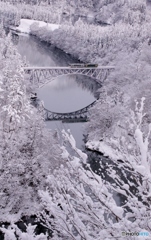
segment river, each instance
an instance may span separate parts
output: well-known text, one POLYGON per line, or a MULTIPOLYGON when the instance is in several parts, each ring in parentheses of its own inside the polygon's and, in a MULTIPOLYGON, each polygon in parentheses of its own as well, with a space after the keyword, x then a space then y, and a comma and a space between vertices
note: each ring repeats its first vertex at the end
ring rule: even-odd
MULTIPOLYGON (((53 81, 36 90, 39 99, 43 100, 45 108, 51 111, 63 113, 68 112, 72 112, 80 109, 87 106, 95 100, 98 96, 97 90, 101 87, 94 80, 84 76, 66 75, 64 76, 58 77, 53 81)), ((13 35, 13 41, 22 57, 26 59, 30 66, 68 66, 69 63, 74 63, 78 61, 62 51, 49 44, 43 43, 38 40, 35 37, 27 35, 22 34, 18 35, 13 35)), ((100 175, 107 180, 110 181, 109 176, 106 175, 105 170, 107 167, 110 160, 104 157, 100 153, 86 150, 85 147, 83 134, 84 130, 84 123, 63 123, 60 121, 47 121, 46 124, 47 128, 54 130, 57 129, 58 131, 70 129, 72 134, 75 138, 77 147, 86 152, 88 156, 88 161, 93 171, 100 175)), ((115 199, 119 206, 122 199, 116 193, 115 199)))
MULTIPOLYGON (((78 110, 88 105, 93 102, 96 98, 96 92, 99 87, 97 83, 87 77, 84 76, 68 75, 58 77, 51 82, 36 90, 39 99, 43 100, 45 108, 51 111, 56 112, 62 113, 71 112, 78 110)), ((30 66, 68 66, 69 62, 70 64, 78 61, 69 55, 56 48, 49 44, 42 43, 32 36, 26 35, 20 34, 22 35, 15 35, 13 40, 18 50, 22 57, 26 59, 30 66)), ((72 134, 76 141, 78 148, 83 149, 83 129, 84 123, 63 123, 60 121, 47 121, 46 124, 48 128, 53 129, 59 129, 57 130, 66 129, 64 130, 70 129, 72 134)))

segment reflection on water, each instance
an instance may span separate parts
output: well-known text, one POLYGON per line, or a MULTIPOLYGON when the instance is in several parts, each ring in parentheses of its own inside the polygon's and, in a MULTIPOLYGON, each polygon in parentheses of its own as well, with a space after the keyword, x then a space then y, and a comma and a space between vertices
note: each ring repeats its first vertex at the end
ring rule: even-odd
POLYGON ((76 80, 76 76, 61 76, 63 77, 58 77, 57 79, 46 85, 38 90, 38 97, 44 101, 45 108, 52 111, 61 113, 68 112, 72 112, 80 109, 88 105, 94 101, 95 99, 91 92, 86 89, 84 89, 80 86, 78 84, 75 80, 76 80))
MULTIPOLYGON (((98 88, 98 84, 88 78, 84 76, 66 75, 57 78, 53 81, 39 89, 37 89, 38 97, 44 101, 45 108, 51 111, 58 112, 70 112, 75 111, 87 106, 95 100, 95 93, 98 88)), ((19 38, 14 34, 14 42, 17 46, 18 50, 22 57, 25 57, 30 66, 66 66, 70 63, 79 62, 73 58, 69 55, 49 44, 44 44, 39 41, 34 37, 20 34, 19 38)), ((64 124, 59 121, 55 122, 46 122, 48 128, 55 129, 65 129, 70 128, 79 148, 82 148, 83 140, 83 127, 84 123, 68 123, 64 124)))
POLYGON ((78 62, 74 58, 60 50, 49 44, 41 42, 34 37, 26 34, 19 34, 19 38, 18 39, 17 35, 13 35, 13 41, 17 47, 18 50, 22 57, 25 57, 30 66, 66 66, 70 63, 78 62))
POLYGON ((47 120, 46 125, 49 129, 56 130, 58 130, 60 133, 64 128, 67 131, 69 128, 76 141, 76 146, 81 149, 82 147, 84 150, 83 134, 83 123, 63 123, 60 121, 48 121, 47 120))
MULTIPOLYGON (((55 112, 66 112, 75 111, 80 109, 88 105, 95 100, 94 96, 98 98, 97 89, 101 87, 92 79, 90 79, 84 76, 79 76, 71 75, 69 76, 64 76, 56 78, 55 80, 39 89, 37 89, 38 97, 44 101, 45 108, 55 112)), ((50 45, 44 44, 37 40, 33 37, 26 35, 25 37, 24 35, 19 37, 14 36, 14 42, 17 46, 18 50, 22 57, 26 57, 26 61, 27 60, 31 66, 66 66, 70 63, 78 62, 74 58, 50 45)), ((83 127, 84 123, 63 123, 60 121, 53 121, 49 122, 46 122, 46 126, 50 129, 56 129, 60 131, 63 129, 70 129, 76 141, 78 149, 84 149, 83 133, 83 127)), ((110 159, 105 158, 98 153, 87 151, 86 152, 88 155, 88 161, 94 172, 102 176, 106 180, 110 181, 107 174, 107 170, 108 166, 106 164, 110 159)), ((115 199, 119 206, 122 201, 121 195, 120 197, 116 193, 115 199)))

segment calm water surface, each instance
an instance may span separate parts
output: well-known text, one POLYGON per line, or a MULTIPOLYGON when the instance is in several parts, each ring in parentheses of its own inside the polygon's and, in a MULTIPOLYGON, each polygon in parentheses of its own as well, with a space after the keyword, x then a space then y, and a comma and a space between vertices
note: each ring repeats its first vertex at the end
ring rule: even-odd
MULTIPOLYGON (((69 76, 64 76, 58 77, 54 80, 46 85, 36 90, 40 99, 44 101, 45 108, 52 111, 62 113, 75 111, 80 109, 88 105, 93 102, 97 96, 97 91, 100 86, 93 80, 83 76, 67 75, 69 76)), ((18 50, 22 57, 26 58, 26 60, 30 66, 66 66, 70 63, 78 62, 76 60, 67 54, 56 48, 52 46, 42 43, 35 38, 27 35, 14 35, 14 42, 17 46, 18 50)), ((47 121, 46 124, 48 128, 53 129, 64 130, 70 129, 76 141, 78 148, 84 150, 83 131, 84 123, 63 123, 60 121, 47 121)), ((106 163, 111 160, 104 157, 100 154, 92 151, 86 151, 88 156, 88 160, 94 172, 95 172, 103 177, 106 165, 106 163)), ((115 194, 115 199, 118 205, 120 205, 122 201, 121 196, 115 194)), ((105 179, 110 181, 106 175, 105 179)))
MULTIPOLYGON (((75 111, 80 109, 90 104, 95 100, 94 93, 98 87, 93 79, 93 86, 91 86, 92 80, 83 76, 78 77, 74 75, 64 75, 66 76, 57 77, 51 82, 36 90, 39 98, 44 101, 45 108, 52 111, 62 113, 75 111)), ((20 34, 22 35, 14 35, 14 41, 21 56, 26 59, 30 66, 68 66, 69 62, 70 64, 78 61, 67 54, 56 48, 52 46, 42 43, 35 38, 30 36, 20 34)), ((63 123, 59 121, 55 121, 51 122, 50 121, 46 123, 48 128, 55 129, 66 129, 70 128, 79 148, 82 148, 83 142, 83 127, 84 123, 63 123)))

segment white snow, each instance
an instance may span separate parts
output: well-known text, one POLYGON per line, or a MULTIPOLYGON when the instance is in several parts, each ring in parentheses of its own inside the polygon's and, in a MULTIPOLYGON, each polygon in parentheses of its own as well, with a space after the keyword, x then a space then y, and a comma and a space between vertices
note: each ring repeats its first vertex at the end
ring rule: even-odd
POLYGON ((63 146, 59 148, 63 149, 62 150, 62 155, 61 153, 62 158, 67 159, 68 159, 69 155, 69 154, 65 147, 63 146))
POLYGON ((76 142, 70 131, 70 129, 67 130, 67 133, 63 128, 62 133, 62 135, 65 141, 67 141, 79 156, 80 157, 82 158, 85 163, 87 159, 87 155, 81 151, 81 150, 76 147, 76 142))
POLYGON ((11 27, 11 29, 22 33, 30 34, 30 28, 32 24, 36 23, 39 25, 39 29, 41 27, 47 27, 48 30, 53 31, 56 29, 58 29, 60 25, 56 24, 46 23, 47 22, 33 20, 27 19, 21 19, 20 21, 20 25, 17 27, 11 27))
POLYGON ((123 159, 123 156, 118 150, 114 149, 110 146, 105 143, 106 142, 100 141, 102 142, 98 141, 92 140, 94 141, 89 141, 86 143, 86 147, 89 149, 98 151, 104 154, 104 156, 110 157, 109 158, 114 160, 123 159))
POLYGON ((135 168, 136 171, 145 176, 146 175, 146 171, 147 171, 145 167, 146 166, 140 165, 136 165, 135 168))
POLYGON ((123 218, 123 214, 124 212, 123 208, 118 206, 113 205, 112 207, 111 205, 111 208, 115 215, 119 217, 119 218, 123 218))

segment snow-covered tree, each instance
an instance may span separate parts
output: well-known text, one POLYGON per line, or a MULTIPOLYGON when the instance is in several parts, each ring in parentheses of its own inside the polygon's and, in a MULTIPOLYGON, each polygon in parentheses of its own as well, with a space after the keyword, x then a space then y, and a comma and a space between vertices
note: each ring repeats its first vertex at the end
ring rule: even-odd
POLYGON ((27 227, 27 228, 26 232, 22 232, 17 226, 18 225, 13 224, 7 228, 3 227, 0 228, 0 229, 3 233, 4 235, 4 239, 7 240, 18 240, 16 239, 25 240, 47 240, 48 238, 48 236, 41 233, 42 234, 35 235, 35 226, 36 228, 35 224, 33 227, 30 223, 27 227))
MULTIPOLYGON (((148 173, 146 175, 146 163, 148 168, 150 167, 149 159, 145 161, 144 154, 149 157, 147 148, 149 133, 146 137, 146 139, 142 139, 143 133, 140 128, 141 120, 143 116, 142 112, 143 108, 143 99, 140 108, 136 107, 136 111, 132 115, 133 125, 135 129, 134 137, 137 145, 140 151, 136 156, 127 152, 121 148, 119 151, 123 157, 120 161, 113 157, 111 163, 107 163, 106 173, 109 177, 109 180, 105 180, 100 176, 96 175, 86 163, 86 156, 82 152, 77 149, 74 140, 70 133, 63 132, 63 135, 66 142, 69 141, 70 146, 74 149, 76 155, 73 157, 64 149, 63 155, 65 159, 65 162, 59 170, 54 171, 53 175, 49 175, 47 178, 47 182, 48 186, 45 191, 39 191, 43 208, 43 210, 40 214, 39 217, 47 227, 53 231, 53 239, 87 239, 109 240, 110 238, 115 239, 123 239, 122 232, 132 233, 147 232, 146 240, 148 238, 151 228, 151 223, 150 219, 151 215, 150 202, 150 169, 148 169, 148 173), (121 200, 120 206, 117 200, 115 201, 117 194, 121 200), (134 121, 134 115, 136 118, 138 122, 134 121), (138 162, 140 158, 142 162, 138 162)), ((124 235, 124 239, 130 239, 130 235, 124 235)), ((132 238, 137 239, 137 235, 132 238)))
POLYGON ((26 93, 26 87, 22 62, 20 57, 10 40, 10 35, 3 40, 0 57, 1 74, 0 75, 0 89, 1 93, 0 98, 0 116, 1 120, 0 127, 0 175, 0 179, 1 183, 0 190, 1 197, 0 202, 0 221, 9 222, 12 218, 11 214, 16 214, 15 221, 24 215, 30 216, 31 215, 38 211, 39 207, 38 202, 38 190, 43 188, 45 184, 45 176, 51 172, 55 168, 59 166, 61 150, 59 147, 58 140, 54 138, 52 133, 45 129, 43 118, 35 108, 31 106, 30 102, 26 93))

